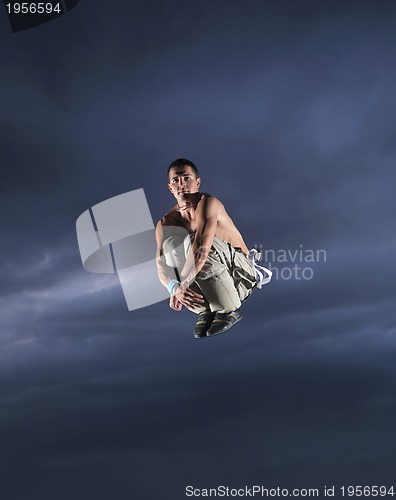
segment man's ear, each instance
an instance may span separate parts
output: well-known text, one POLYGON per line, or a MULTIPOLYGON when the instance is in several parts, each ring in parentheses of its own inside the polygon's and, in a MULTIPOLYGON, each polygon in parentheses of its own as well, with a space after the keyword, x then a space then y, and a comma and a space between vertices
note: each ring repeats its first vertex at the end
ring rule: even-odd
POLYGON ((197 181, 197 186, 199 189, 201 182, 201 180, 198 176, 197 181))

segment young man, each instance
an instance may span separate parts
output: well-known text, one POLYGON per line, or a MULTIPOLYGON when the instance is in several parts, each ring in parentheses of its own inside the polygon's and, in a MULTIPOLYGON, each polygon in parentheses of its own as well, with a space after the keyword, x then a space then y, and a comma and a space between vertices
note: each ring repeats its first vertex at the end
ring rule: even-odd
POLYGON ((198 314, 194 335, 196 339, 225 332, 243 318, 239 310, 242 301, 246 299, 257 284, 254 263, 249 257, 249 251, 240 233, 220 201, 211 194, 199 192, 201 181, 196 166, 188 159, 177 159, 168 168, 168 187, 176 200, 176 204, 156 225, 158 275, 161 282, 170 292, 170 307, 179 312, 183 306, 198 314))

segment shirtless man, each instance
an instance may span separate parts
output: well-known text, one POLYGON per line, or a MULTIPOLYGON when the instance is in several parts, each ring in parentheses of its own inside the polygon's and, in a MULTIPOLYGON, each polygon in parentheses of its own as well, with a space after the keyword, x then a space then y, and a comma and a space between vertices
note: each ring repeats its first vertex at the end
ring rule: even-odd
POLYGON ((243 318, 239 310, 242 301, 248 297, 256 283, 256 275, 254 266, 248 258, 249 251, 240 233, 220 201, 211 194, 199 192, 201 181, 196 166, 188 159, 178 159, 171 164, 168 170, 168 188, 175 198, 177 203, 157 224, 156 228, 158 277, 171 294, 169 306, 179 312, 183 306, 198 314, 194 333, 195 339, 224 332, 243 318))

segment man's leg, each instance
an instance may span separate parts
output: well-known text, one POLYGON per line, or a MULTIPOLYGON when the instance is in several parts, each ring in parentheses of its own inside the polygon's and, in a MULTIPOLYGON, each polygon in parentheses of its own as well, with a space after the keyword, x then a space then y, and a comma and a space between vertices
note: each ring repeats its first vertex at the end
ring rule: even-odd
POLYGON ((184 242, 184 238, 177 236, 171 236, 163 241, 162 248, 167 266, 174 268, 177 273, 179 278, 180 274, 185 262, 184 242))
POLYGON ((206 262, 204 266, 196 278, 196 282, 209 302, 212 311, 221 312, 230 312, 237 309, 241 306, 241 302, 247 299, 256 284, 256 276, 255 269, 246 256, 241 250, 235 249, 227 243, 219 238, 215 237, 206 262))
POLYGON ((207 300, 208 300, 211 311, 215 313, 212 323, 207 332, 207 336, 215 335, 224 332, 230 328, 243 318, 239 310, 241 303, 241 298, 238 292, 237 284, 233 276, 235 250, 227 243, 215 237, 206 262, 200 273, 196 276, 196 282, 207 300))
MULTIPOLYGON (((180 280, 180 276, 186 260, 186 256, 191 245, 191 241, 190 236, 185 237, 175 236, 169 236, 163 243, 163 250, 167 265, 174 268, 178 280, 180 280)), ((198 315, 194 331, 194 337, 197 338, 205 337, 208 329, 213 319, 214 315, 210 310, 208 302, 206 301, 200 306, 193 308, 188 307, 188 309, 198 315)), ((202 294, 201 290, 196 283, 191 283, 190 288, 197 293, 202 294)))
MULTIPOLYGON (((235 251, 229 244, 215 237, 212 248, 204 267, 190 286, 192 290, 202 294, 206 300, 202 306, 188 309, 198 314, 197 322, 195 327, 194 336, 198 338, 207 335, 213 335, 224 332, 243 318, 239 310, 242 300, 246 298, 247 293, 240 294, 240 288, 233 276, 235 251)), ((176 269, 180 275, 191 247, 191 235, 186 237, 172 236, 164 241, 163 248, 167 264, 176 269)))
POLYGON ((241 301, 245 301, 251 294, 253 290, 257 283, 256 276, 256 272, 254 267, 249 260, 245 254, 241 251, 236 250, 234 254, 233 261, 233 279, 241 301))
POLYGON ((233 280, 228 270, 225 269, 218 274, 214 276, 202 279, 197 276, 196 282, 202 293, 208 302, 211 312, 217 312, 228 313, 237 309, 241 306, 241 302, 233 280))

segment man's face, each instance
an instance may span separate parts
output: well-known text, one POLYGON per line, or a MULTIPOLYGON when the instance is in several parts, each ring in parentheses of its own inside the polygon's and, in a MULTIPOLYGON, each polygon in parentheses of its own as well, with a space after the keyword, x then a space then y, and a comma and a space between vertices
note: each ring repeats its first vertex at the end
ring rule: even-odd
POLYGON ((173 168, 170 170, 168 187, 175 197, 182 200, 188 198, 188 195, 195 193, 199 191, 200 182, 200 178, 196 178, 194 172, 190 166, 185 166, 180 168, 173 168))

